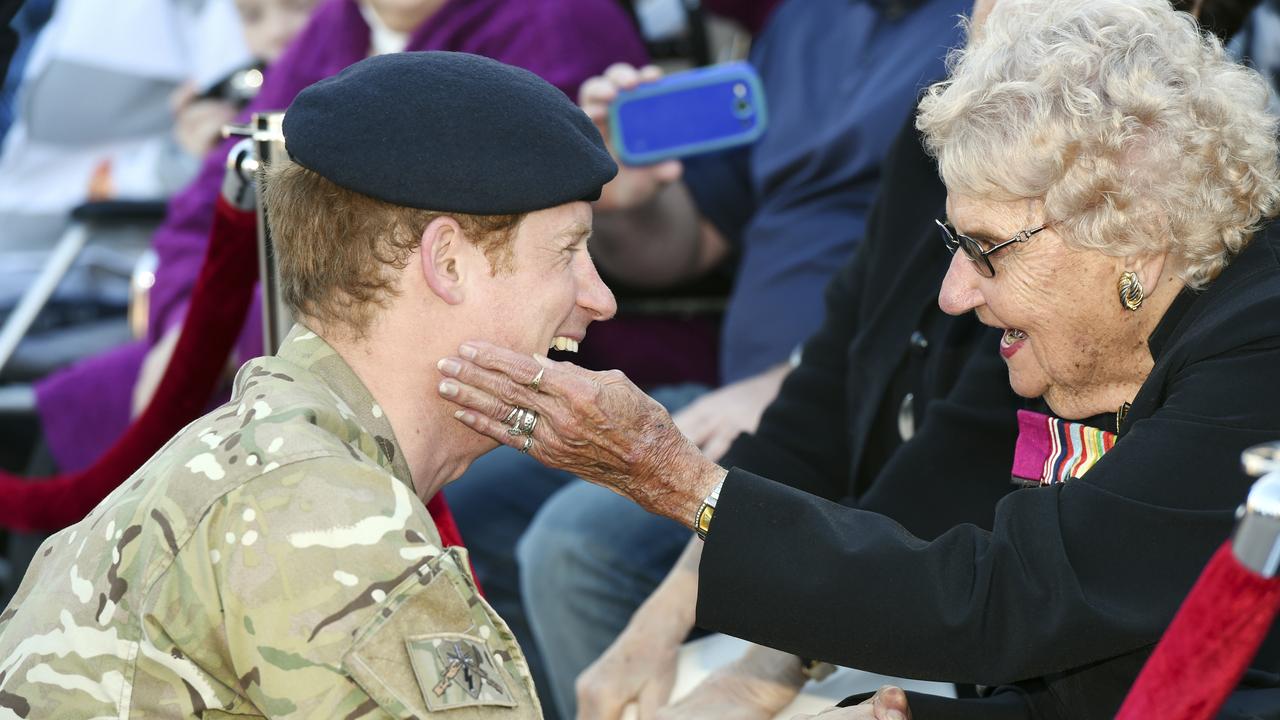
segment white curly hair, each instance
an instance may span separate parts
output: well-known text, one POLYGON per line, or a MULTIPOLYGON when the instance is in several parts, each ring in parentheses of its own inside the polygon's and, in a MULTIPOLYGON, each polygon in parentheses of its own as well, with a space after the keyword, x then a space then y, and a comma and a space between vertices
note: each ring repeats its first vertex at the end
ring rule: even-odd
POLYGON ((1267 112, 1268 86, 1257 73, 1230 60, 1218 39, 1201 33, 1193 17, 1173 10, 1166 0, 1001 0, 978 32, 969 27, 970 43, 949 57, 950 79, 930 87, 920 104, 917 124, 950 192, 996 200, 1042 199, 1046 218, 1068 243, 1119 257, 1169 251, 1188 287, 1203 288, 1246 246, 1262 220, 1275 214, 1278 194, 1276 120, 1267 112))

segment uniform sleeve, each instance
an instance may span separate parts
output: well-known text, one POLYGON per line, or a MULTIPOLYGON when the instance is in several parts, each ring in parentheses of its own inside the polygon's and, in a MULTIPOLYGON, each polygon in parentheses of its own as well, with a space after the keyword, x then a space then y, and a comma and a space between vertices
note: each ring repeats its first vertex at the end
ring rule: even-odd
MULTIPOLYGON (((521 678, 512 676, 505 627, 490 622, 465 569, 465 557, 442 549, 424 507, 404 483, 370 464, 323 456, 274 469, 224 497, 202 522, 201 529, 182 550, 182 563, 197 580, 174 582, 198 590, 200 607, 212 607, 217 614, 206 621, 216 632, 184 649, 203 668, 222 668, 227 680, 251 706, 271 718, 409 717, 430 714, 426 694, 445 678, 431 643, 414 650, 424 636, 447 638, 489 681, 469 703, 516 713, 531 706, 521 678)), ((158 621, 170 628, 184 625, 176 617, 158 621)), ((460 697, 459 692, 441 693, 440 702, 460 697)))
POLYGON ((1265 346, 1224 353, 1187 365, 1166 385, 1164 406, 1139 421, 1086 476, 1056 486, 1015 491, 998 503, 992 531, 959 524, 931 541, 921 540, 885 515, 844 507, 740 470, 729 472, 701 562, 697 624, 795 653, 885 674, 995 685, 1059 672, 1140 650, 1156 641, 1210 555, 1232 529, 1234 509, 1247 494, 1250 480, 1238 470, 1240 449, 1275 437, 1280 386, 1262 381, 1280 364, 1280 348, 1265 346))

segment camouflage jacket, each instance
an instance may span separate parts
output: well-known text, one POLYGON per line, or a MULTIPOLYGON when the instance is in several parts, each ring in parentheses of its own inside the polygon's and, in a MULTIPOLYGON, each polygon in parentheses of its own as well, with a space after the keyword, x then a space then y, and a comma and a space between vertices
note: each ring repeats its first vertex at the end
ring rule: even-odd
POLYGON ((297 326, 276 357, 253 359, 238 372, 231 402, 185 428, 82 521, 45 541, 12 603, 0 616, 0 718, 304 717, 309 718, 406 718, 439 713, 450 719, 541 717, 528 668, 508 628, 474 589, 464 549, 443 549, 428 512, 415 493, 388 420, 356 376, 327 342, 297 326))

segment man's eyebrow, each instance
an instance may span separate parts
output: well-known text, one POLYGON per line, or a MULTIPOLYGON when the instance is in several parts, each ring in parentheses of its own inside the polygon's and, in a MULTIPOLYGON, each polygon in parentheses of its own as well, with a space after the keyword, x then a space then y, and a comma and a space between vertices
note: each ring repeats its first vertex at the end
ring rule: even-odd
POLYGON ((556 237, 568 241, 567 244, 573 244, 585 239, 588 239, 592 233, 592 228, 582 223, 575 223, 559 233, 556 237))

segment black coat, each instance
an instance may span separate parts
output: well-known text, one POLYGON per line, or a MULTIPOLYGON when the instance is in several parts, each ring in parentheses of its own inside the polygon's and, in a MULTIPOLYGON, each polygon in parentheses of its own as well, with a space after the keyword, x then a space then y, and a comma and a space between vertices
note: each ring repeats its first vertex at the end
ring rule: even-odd
MULTIPOLYGON (((963 374, 927 407, 917 436, 893 453, 865 492, 850 493, 882 435, 874 431, 875 396, 896 363, 878 340, 909 326, 923 286, 942 278, 924 257, 927 224, 902 175, 889 184, 863 251, 831 284, 827 320, 753 436, 742 437, 727 456, 728 474, 701 562, 697 624, 809 657, 896 676, 1010 687, 994 697, 974 702, 912 698, 916 720, 970 717, 1100 718, 1113 716, 1143 662, 1214 549, 1227 538, 1250 483, 1239 467, 1241 449, 1280 435, 1280 233, 1260 235, 1204 293, 1183 293, 1149 341, 1155 367, 1133 402, 1115 447, 1083 477, 1052 487, 1020 489, 993 503, 1009 487, 1012 446, 1007 436, 1015 407, 993 337, 985 334, 988 349, 955 356, 963 374)), ((891 171, 913 174, 926 193, 937 184, 921 174, 929 164, 916 143, 900 143, 891 171)), ((1280 654, 1272 636, 1255 659, 1253 677, 1267 685, 1280 667, 1280 654)))

